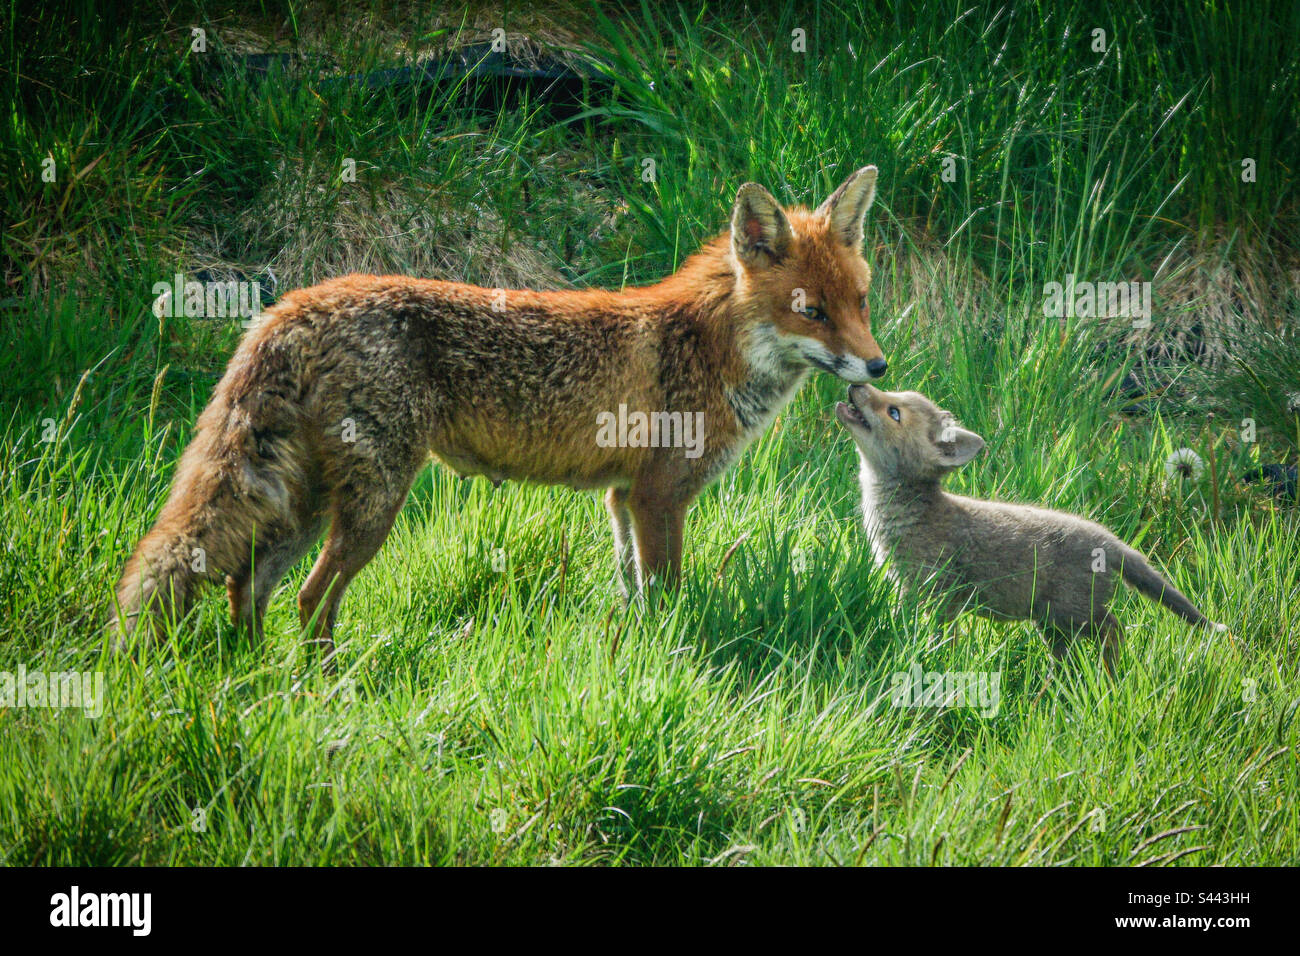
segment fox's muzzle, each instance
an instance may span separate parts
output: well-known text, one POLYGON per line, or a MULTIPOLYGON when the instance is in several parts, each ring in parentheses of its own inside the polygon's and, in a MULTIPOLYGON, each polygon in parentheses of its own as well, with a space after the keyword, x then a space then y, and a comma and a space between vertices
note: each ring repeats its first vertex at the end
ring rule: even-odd
POLYGON ((888 364, 882 355, 868 361, 854 355, 838 356, 832 368, 828 369, 842 379, 856 385, 864 384, 868 381, 882 377, 887 372, 888 364))

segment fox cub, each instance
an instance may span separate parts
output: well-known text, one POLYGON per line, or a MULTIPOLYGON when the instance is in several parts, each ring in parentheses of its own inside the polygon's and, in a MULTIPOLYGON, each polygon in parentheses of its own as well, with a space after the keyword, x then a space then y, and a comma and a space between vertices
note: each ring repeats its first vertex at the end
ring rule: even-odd
POLYGON ((1037 621, 1057 658, 1063 655, 1071 639, 1084 636, 1100 642, 1107 669, 1113 673, 1123 633, 1118 621, 1108 608, 1119 578, 1192 624, 1226 629, 1211 622, 1141 556, 1103 526, 1072 514, 1023 505, 979 500, 947 493, 940 488, 943 476, 973 459, 986 444, 980 436, 957 425, 950 415, 917 392, 886 393, 867 385, 849 387, 848 401, 838 403, 835 413, 858 446, 865 527, 878 565, 892 557, 890 574, 907 589, 931 580, 944 603, 942 610, 950 619, 967 608, 989 616, 1037 621))
POLYGON ((233 618, 257 637, 268 599, 280 579, 327 533, 322 551, 298 596, 300 620, 330 652, 335 615, 346 587, 382 546, 418 472, 432 455, 461 473, 604 490, 625 590, 674 583, 680 571, 686 508, 769 424, 815 368, 857 384, 884 374, 887 363, 871 332, 867 303, 871 272, 862 256, 863 219, 875 196, 876 168, 857 169, 818 209, 785 208, 753 182, 739 188, 729 227, 660 283, 626 290, 506 291, 400 276, 352 275, 291 292, 248 330, 198 422, 157 522, 136 548, 119 581, 113 627, 125 642, 144 622, 184 614, 202 581, 225 581, 233 618), (613 419, 635 427, 611 439, 613 419))

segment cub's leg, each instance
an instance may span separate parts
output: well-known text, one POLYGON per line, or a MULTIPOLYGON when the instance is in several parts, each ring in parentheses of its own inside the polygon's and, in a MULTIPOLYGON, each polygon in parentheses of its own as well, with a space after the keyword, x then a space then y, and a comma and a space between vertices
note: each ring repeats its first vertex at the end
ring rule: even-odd
POLYGON ((1079 628, 1072 622, 1067 622, 1063 620, 1047 620, 1039 624, 1045 640, 1050 648, 1053 655, 1057 660, 1062 660, 1068 651, 1070 645, 1079 635, 1079 628))
POLYGON ((1107 610, 1103 610, 1100 616, 1090 620, 1054 617, 1039 624, 1056 659, 1063 658, 1071 642, 1080 637, 1092 638, 1100 647, 1103 663, 1109 675, 1115 676, 1119 650, 1123 640, 1123 630, 1118 620, 1107 610))
POLYGON ((1103 661, 1108 673, 1112 677, 1116 676, 1119 654, 1124 638, 1123 628, 1118 620, 1108 610, 1104 616, 1097 621, 1094 627, 1094 637, 1101 645, 1103 661))

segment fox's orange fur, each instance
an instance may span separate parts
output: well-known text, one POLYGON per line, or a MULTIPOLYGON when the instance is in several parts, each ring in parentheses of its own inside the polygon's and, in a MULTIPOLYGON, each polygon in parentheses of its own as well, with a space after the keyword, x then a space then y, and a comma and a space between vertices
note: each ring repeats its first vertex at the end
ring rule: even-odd
POLYGON ((604 489, 624 581, 675 583, 681 566, 683 523, 689 503, 763 430, 815 367, 857 383, 884 374, 885 360, 871 333, 865 302, 871 273, 861 255, 862 219, 874 196, 876 170, 858 169, 818 210, 784 209, 761 187, 746 183, 737 195, 731 227, 658 284, 621 291, 506 291, 399 276, 352 275, 289 293, 247 332, 197 425, 197 434, 183 454, 164 510, 126 566, 118 588, 118 627, 129 636, 148 615, 185 612, 200 580, 226 580, 233 617, 256 634, 275 583, 328 531, 327 543, 298 596, 301 620, 327 649, 342 592, 383 543, 416 475, 432 454, 461 473, 604 489), (683 448, 600 447, 595 440, 597 415, 620 407, 705 415, 703 449, 689 458, 683 448))

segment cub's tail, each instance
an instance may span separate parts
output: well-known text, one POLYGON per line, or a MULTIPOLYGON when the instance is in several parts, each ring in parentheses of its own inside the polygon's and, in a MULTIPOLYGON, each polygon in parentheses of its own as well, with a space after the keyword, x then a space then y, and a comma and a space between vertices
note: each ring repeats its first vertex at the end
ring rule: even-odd
POLYGON ((1194 625, 1204 625, 1216 631, 1227 631, 1226 625, 1209 620, 1187 597, 1159 574, 1138 551, 1124 544, 1122 552, 1122 576, 1127 583, 1148 598, 1163 605, 1173 613, 1194 625))

